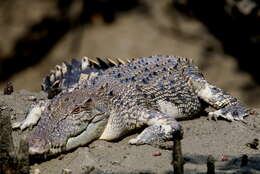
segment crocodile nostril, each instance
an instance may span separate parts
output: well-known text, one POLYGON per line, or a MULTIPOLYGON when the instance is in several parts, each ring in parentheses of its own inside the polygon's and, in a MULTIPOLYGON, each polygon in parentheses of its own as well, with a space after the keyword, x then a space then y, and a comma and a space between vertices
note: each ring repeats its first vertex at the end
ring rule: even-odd
POLYGON ((42 154, 48 151, 49 150, 49 146, 47 141, 43 138, 42 137, 32 136, 34 137, 30 137, 29 140, 29 153, 32 154, 42 154))

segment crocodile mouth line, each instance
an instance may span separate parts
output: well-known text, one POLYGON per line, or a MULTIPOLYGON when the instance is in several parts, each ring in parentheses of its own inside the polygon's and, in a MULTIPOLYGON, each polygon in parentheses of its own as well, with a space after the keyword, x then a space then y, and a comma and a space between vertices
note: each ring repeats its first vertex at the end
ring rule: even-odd
POLYGON ((51 147, 49 151, 50 154, 54 154, 62 152, 62 147, 51 147))

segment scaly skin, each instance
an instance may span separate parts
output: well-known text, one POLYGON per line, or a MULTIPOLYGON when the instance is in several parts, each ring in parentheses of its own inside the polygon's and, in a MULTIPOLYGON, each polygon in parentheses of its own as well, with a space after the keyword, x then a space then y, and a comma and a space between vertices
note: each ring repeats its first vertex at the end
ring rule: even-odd
MULTIPOLYGON (((156 146, 160 145, 173 138, 174 132, 181 129, 180 125, 176 120, 176 118, 190 117, 195 116, 203 109, 202 104, 202 100, 219 110, 208 114, 214 117, 222 117, 229 120, 241 120, 246 116, 250 115, 250 110, 243 105, 236 99, 215 86, 208 83, 196 66, 187 59, 171 56, 152 56, 148 58, 141 58, 126 64, 110 67, 105 70, 100 70, 96 76, 90 79, 88 78, 82 80, 71 88, 66 89, 52 99, 42 111, 42 117, 37 125, 35 132, 29 137, 30 154, 53 154, 69 150, 88 143, 96 139, 113 140, 119 138, 135 129, 142 127, 147 126, 136 138, 130 140, 129 143, 137 145, 146 144, 150 144, 156 146)), ((22 124, 31 125, 27 122, 22 124)))
POLYGON ((101 71, 117 65, 126 64, 127 61, 130 61, 130 59, 124 61, 120 59, 110 60, 112 59, 106 58, 104 59, 96 58, 96 60, 85 57, 83 57, 80 62, 76 59, 72 59, 71 64, 67 63, 68 62, 63 62, 62 65, 56 65, 55 70, 51 70, 51 71, 43 80, 42 85, 41 83, 42 90, 48 93, 48 98, 51 99, 62 91, 68 88, 72 88, 77 85, 78 85, 84 80, 89 80, 97 76, 101 71))

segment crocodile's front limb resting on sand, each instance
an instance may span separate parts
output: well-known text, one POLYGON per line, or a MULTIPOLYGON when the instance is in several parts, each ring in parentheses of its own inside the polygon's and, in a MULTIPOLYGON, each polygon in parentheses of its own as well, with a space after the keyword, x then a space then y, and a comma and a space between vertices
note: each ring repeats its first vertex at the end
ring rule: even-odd
POLYGON ((155 111, 149 111, 147 112, 143 112, 141 118, 140 116, 140 121, 142 121, 148 125, 148 127, 143 130, 137 137, 130 140, 129 143, 137 145, 148 144, 155 146, 159 146, 163 145, 167 141, 168 141, 172 140, 172 136, 174 132, 181 129, 181 127, 179 123, 171 117, 161 112, 155 111))
POLYGON ((48 104, 48 100, 44 100, 46 101, 41 101, 35 105, 32 105, 30 110, 25 120, 24 120, 20 122, 13 123, 12 126, 13 129, 20 128, 22 130, 23 130, 29 127, 34 127, 32 126, 36 125, 40 118, 43 111, 48 104))
POLYGON ((118 115, 114 114, 110 116, 107 126, 104 131, 100 138, 106 140, 112 140, 120 137, 124 132, 128 132, 133 129, 146 125, 148 126, 135 138, 131 139, 128 144, 137 145, 149 144, 156 147, 164 147, 166 141, 171 141, 174 132, 181 129, 180 125, 173 117, 159 111, 155 111, 146 109, 133 109, 134 111, 126 118, 129 118, 128 122, 120 125, 116 122, 120 121, 118 119, 117 121, 118 115), (132 123, 134 123, 126 126, 121 125, 132 123))

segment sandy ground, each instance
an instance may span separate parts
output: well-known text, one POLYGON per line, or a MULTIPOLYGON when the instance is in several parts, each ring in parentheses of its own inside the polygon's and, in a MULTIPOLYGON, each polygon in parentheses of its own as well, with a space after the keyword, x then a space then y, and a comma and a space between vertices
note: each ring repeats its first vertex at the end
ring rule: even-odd
MULTIPOLYGON (((239 122, 228 122, 224 120, 212 121, 214 120, 207 120, 207 116, 202 116, 193 120, 181 121, 184 131, 184 138, 182 141, 183 152, 185 160, 185 173, 206 173, 206 162, 208 155, 212 155, 216 160, 216 169, 217 173, 237 173, 250 172, 255 174, 260 172, 260 151, 251 148, 245 145, 256 138, 260 139, 260 116, 252 116, 245 119, 245 123, 239 122), (240 168, 241 156, 244 154, 248 155, 249 159, 248 166, 240 168), (227 161, 221 161, 222 156, 227 157, 227 161)), ((87 146, 78 148, 70 152, 59 155, 51 158, 43 159, 32 159, 31 171, 40 170, 42 174, 54 174, 61 173, 63 169, 70 169, 73 174, 116 173, 161 173, 165 174, 172 173, 172 167, 171 162, 173 153, 169 150, 163 150, 146 145, 140 146, 132 146, 127 143, 130 139, 136 136, 137 134, 127 136, 121 140, 116 142, 107 142, 99 140, 95 141, 87 146), (152 156, 156 152, 160 152, 161 156, 152 156)), ((45 93, 34 93, 23 90, 14 92, 12 95, 0 95, 0 106, 6 106, 12 110, 10 116, 13 122, 19 121, 24 119, 29 109, 31 104, 45 98, 45 93), (33 97, 37 97, 35 101, 32 101, 33 97)), ((31 130, 20 131, 16 129, 13 133, 14 144, 17 146, 20 138, 29 134, 31 130)))
MULTIPOLYGON (((180 15, 176 13, 169 15, 164 10, 167 5, 167 0, 154 5, 154 15, 148 16, 135 11, 119 15, 114 23, 107 25, 101 21, 94 23, 90 26, 84 26, 72 30, 60 40, 48 54, 44 60, 33 66, 26 69, 7 80, 12 81, 16 92, 9 96, 0 95, 0 106, 5 105, 13 110, 10 114, 13 123, 24 119, 32 103, 37 102, 31 100, 29 96, 35 96, 38 100, 46 97, 43 93, 35 93, 17 90, 26 89, 32 91, 39 91, 42 78, 56 65, 65 60, 69 62, 73 56, 79 58, 83 56, 94 57, 117 57, 124 58, 146 56, 161 54, 166 55, 175 55, 192 58, 202 71, 208 80, 236 96, 247 105, 260 108, 260 86, 254 82, 248 73, 240 71, 235 58, 225 54, 219 43, 200 22, 180 15)), ((184 128, 183 151, 186 160, 185 167, 185 173, 206 173, 206 159, 211 153, 216 159, 216 165, 217 173, 240 173, 247 171, 254 173, 260 173, 260 152, 244 145, 256 138, 260 139, 260 117, 250 117, 246 119, 246 124, 239 122, 230 123, 224 120, 210 121, 204 115, 201 118, 181 122, 184 128), (239 168, 242 154, 247 154, 249 158, 248 168, 239 168), (222 156, 228 157, 228 161, 221 161, 222 156)), ((172 169, 171 161, 172 152, 154 148, 150 146, 131 146, 127 144, 128 140, 137 135, 130 135, 117 142, 96 141, 85 147, 78 148, 68 153, 44 160, 32 160, 32 171, 38 169, 44 174, 61 173, 62 169, 71 169, 73 174, 96 173, 171 173, 172 169), (153 156, 153 152, 161 152, 161 156, 153 156)), ((51 12, 54 7, 51 1, 44 1, 28 0, 26 1, 16 1, 12 2, 14 10, 1 11, 1 14, 8 14, 11 18, 4 21, 5 17, 0 19, 1 26, 0 30, 1 36, 1 54, 5 55, 11 52, 16 39, 26 32, 27 27, 43 18, 51 12)), ((29 134, 31 130, 20 131, 16 129, 13 133, 16 147, 20 138, 29 134)), ((1 82, 0 86, 1 92, 5 84, 1 82)))

